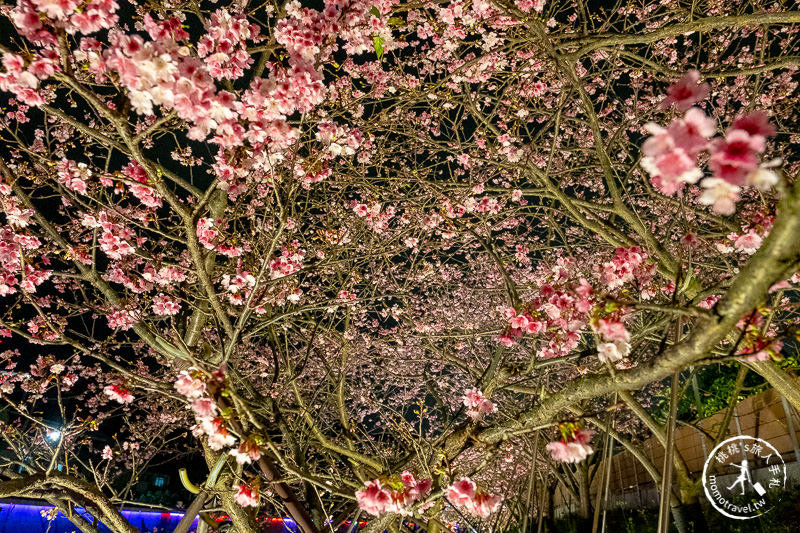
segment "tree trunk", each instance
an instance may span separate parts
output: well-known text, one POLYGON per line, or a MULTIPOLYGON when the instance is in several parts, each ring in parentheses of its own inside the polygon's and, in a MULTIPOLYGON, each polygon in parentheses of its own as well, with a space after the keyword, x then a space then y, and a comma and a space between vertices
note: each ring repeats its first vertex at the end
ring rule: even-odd
MULTIPOLYGON (((239 533, 257 533, 257 528, 254 515, 234 501, 235 492, 233 489, 234 479, 229 469, 224 468, 217 478, 214 488, 219 494, 221 505, 230 518, 233 526, 232 532, 239 533)), ((214 469, 219 459, 220 454, 212 450, 208 447, 207 443, 203 442, 202 445, 206 462, 210 471, 214 469)))
POLYGON ((190 527, 195 517, 197 517, 210 497, 207 491, 201 490, 200 494, 197 495, 185 512, 183 517, 173 531, 173 533, 188 533, 190 527))
POLYGON ((556 482, 549 485, 547 490, 546 513, 546 531, 551 532, 555 532, 555 498, 554 496, 558 486, 557 482, 556 482))
POLYGON ((575 476, 577 485, 578 493, 577 525, 579 531, 591 531, 592 509, 590 491, 590 483, 588 465, 585 461, 577 465, 575 476))
POLYGON ((230 488, 234 481, 230 473, 223 473, 219 478, 216 488, 221 491, 220 499, 222 506, 230 517, 233 527, 232 532, 239 533, 257 533, 258 530, 253 513, 235 502, 234 497, 234 491, 230 488))

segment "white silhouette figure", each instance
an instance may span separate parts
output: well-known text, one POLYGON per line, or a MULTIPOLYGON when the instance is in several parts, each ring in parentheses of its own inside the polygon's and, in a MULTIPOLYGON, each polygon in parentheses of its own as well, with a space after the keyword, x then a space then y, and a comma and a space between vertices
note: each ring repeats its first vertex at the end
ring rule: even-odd
POLYGON ((730 492, 737 484, 741 485, 741 495, 745 495, 745 481, 748 481, 752 486, 752 478, 751 480, 748 464, 748 462, 745 458, 740 465, 732 464, 740 469, 740 473, 732 485, 727 488, 730 492))

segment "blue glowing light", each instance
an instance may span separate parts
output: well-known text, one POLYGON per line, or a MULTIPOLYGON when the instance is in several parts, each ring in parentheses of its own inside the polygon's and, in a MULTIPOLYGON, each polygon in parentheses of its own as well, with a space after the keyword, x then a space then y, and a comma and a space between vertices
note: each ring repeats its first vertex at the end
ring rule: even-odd
MULTIPOLYGON (((0 502, 0 533, 79 533, 78 528, 74 525, 61 513, 53 513, 53 505, 39 505, 30 503, 0 502)), ((154 510, 124 509, 120 512, 131 525, 146 533, 155 532, 170 532, 175 528, 185 513, 181 512, 154 510)), ((297 527, 291 519, 269 518, 259 520, 260 531, 264 533, 272 533, 298 531, 297 527)), ((92 522, 92 516, 84 509, 75 506, 74 512, 92 522)), ((101 533, 114 533, 102 523, 97 526, 101 533)), ((189 531, 195 531, 199 518, 195 518, 189 531)))

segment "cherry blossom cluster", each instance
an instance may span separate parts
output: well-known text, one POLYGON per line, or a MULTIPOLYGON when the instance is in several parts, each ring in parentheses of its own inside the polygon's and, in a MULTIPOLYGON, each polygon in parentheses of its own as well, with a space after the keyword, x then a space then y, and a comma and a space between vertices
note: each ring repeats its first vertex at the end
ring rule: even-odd
MULTIPOLYGON (((106 272, 101 276, 107 281, 120 284, 133 293, 140 294, 153 290, 155 286, 168 287, 186 280, 188 276, 187 271, 182 268, 173 265, 158 267, 149 262, 145 262, 134 256, 126 255, 125 261, 115 261, 110 264, 106 272), (132 267, 136 262, 144 264, 140 275, 132 267)), ((124 309, 130 316, 116 315, 116 319, 127 321, 138 318, 137 312, 131 309, 124 309)), ((82 222, 89 227, 96 227, 97 221, 90 215, 85 215, 82 222)), ((76 249, 75 255, 82 260, 84 256, 81 251, 76 249)), ((91 264, 90 256, 87 261, 82 261, 87 264, 91 264)), ((112 313, 123 311, 122 309, 114 309, 112 313)), ((143 242, 138 238, 136 242, 143 242)), ((171 299, 172 303, 178 303, 171 299)))
POLYGON ((729 254, 735 251, 748 255, 754 254, 760 247, 772 228, 774 221, 774 215, 756 211, 747 223, 743 224, 741 233, 734 232, 728 234, 725 238, 715 244, 717 250, 723 254, 729 254))
MULTIPOLYGON (((195 140, 202 140, 213 133, 212 142, 224 150, 241 146, 247 142, 253 148, 249 163, 239 162, 245 166, 270 170, 283 159, 280 152, 297 139, 299 133, 285 122, 286 117, 297 111, 308 112, 322 101, 325 91, 320 73, 309 62, 290 59, 291 66, 267 65, 271 77, 255 79, 241 97, 227 91, 218 91, 213 82, 215 78, 237 79, 253 61, 243 46, 245 41, 258 39, 258 27, 248 23, 244 15, 218 10, 209 19, 207 34, 197 46, 199 57, 181 42, 189 37, 176 16, 157 22, 148 13, 143 20, 151 40, 113 30, 109 34, 109 47, 99 54, 90 47, 84 52, 91 71, 99 79, 115 71, 126 88, 133 109, 140 114, 153 115, 157 106, 174 111, 191 125, 188 136, 195 140)), ((234 197, 242 191, 242 182, 231 164, 218 162, 215 167, 220 178, 220 185, 234 197)), ((134 194, 147 205, 155 206, 159 201, 155 195, 141 187, 136 187, 134 194)), ((226 162, 230 159, 222 151, 219 157, 226 162)))
POLYGON ((134 196, 146 207, 155 208, 161 207, 162 201, 160 194, 147 185, 148 181, 147 175, 143 168, 135 161, 131 161, 123 170, 123 174, 129 178, 134 182, 129 185, 129 189, 134 196))
MULTIPOLYGON (((270 279, 276 280, 294 274, 302 269, 306 252, 301 247, 299 241, 292 241, 287 245, 283 246, 279 255, 269 262, 269 271, 270 279)), ((282 305, 287 302, 298 303, 303 295, 303 290, 295 285, 294 280, 289 280, 285 283, 272 284, 265 290, 259 292, 259 298, 250 303, 257 313, 262 314, 266 311, 265 305, 282 305)), ((234 305, 243 305, 247 302, 256 286, 256 277, 249 271, 237 268, 234 274, 223 274, 220 281, 230 303, 234 305)))
POLYGON ((395 216, 396 212, 395 208, 391 205, 384 208, 381 204, 376 202, 369 205, 353 200, 350 204, 351 208, 356 215, 364 219, 367 225, 377 233, 382 233, 389 228, 389 222, 395 216))
POLYGON ((539 349, 538 356, 544 358, 551 358, 567 354, 578 346, 581 331, 587 324, 590 311, 594 303, 593 290, 589 282, 582 278, 577 283, 569 280, 569 271, 570 261, 561 260, 553 271, 554 276, 547 282, 543 282, 524 308, 518 311, 511 307, 504 307, 502 311, 509 324, 505 331, 498 339, 504 346, 512 346, 514 341, 526 334, 542 334, 547 343, 539 349))
MULTIPOLYGON (((239 464, 247 464, 261 458, 261 450, 256 437, 244 439, 237 448, 230 448, 236 444, 236 439, 228 430, 223 419, 217 415, 219 409, 213 399, 206 395, 208 385, 203 375, 195 370, 181 371, 174 385, 177 391, 191 400, 190 406, 196 417, 197 424, 193 430, 194 436, 207 435, 209 447, 215 450, 229 448, 228 453, 234 457, 239 464)), ((218 381, 224 379, 221 371, 212 373, 212 377, 218 381)))
POLYGON ((225 229, 222 221, 207 217, 202 217, 197 220, 196 227, 196 234, 199 242, 206 248, 217 252, 228 257, 239 257, 244 251, 242 247, 227 243, 219 242, 220 233, 225 229))
POLYGON ((249 23, 245 15, 240 13, 232 16, 227 10, 218 10, 211 14, 208 23, 208 34, 197 43, 197 52, 200 57, 205 58, 209 69, 209 73, 215 80, 226 79, 235 80, 242 76, 244 72, 252 63, 252 58, 246 49, 244 43, 248 40, 255 40, 260 30, 259 26, 249 23))
POLYGON ((19 200, 12 193, 12 188, 7 184, 0 182, 0 203, 4 209, 4 213, 8 222, 12 227, 19 228, 23 228, 27 227, 34 212, 31 208, 23 208, 19 200))
MULTIPOLYGON (((757 308, 752 314, 744 318, 737 323, 737 327, 743 333, 737 344, 738 349, 735 355, 740 356, 742 361, 751 362, 774 360, 778 361, 782 360, 783 341, 777 338, 778 334, 774 321, 765 330, 767 309, 757 308)), ((787 286, 788 282, 783 282, 778 285, 787 286)))
POLYGON ((181 307, 180 303, 176 300, 164 294, 159 294, 153 298, 153 313, 160 316, 174 316, 180 311, 181 307))
POLYGON ((134 402, 134 397, 128 390, 123 387, 119 385, 110 385, 105 387, 103 391, 109 398, 118 402, 122 404, 126 404, 134 402))
POLYGON ((174 385, 176 391, 190 399, 198 398, 204 395, 207 388, 207 384, 196 371, 181 371, 174 385))
POLYGON ((39 106, 44 103, 44 99, 38 90, 40 85, 40 81, 47 78, 59 69, 58 64, 48 57, 41 56, 27 65, 22 56, 11 53, 3 53, 2 62, 5 72, 0 73, 0 91, 6 91, 15 94, 20 101, 31 106, 39 106))
POLYGON ((609 290, 617 289, 633 280, 637 280, 641 286, 646 286, 652 279, 656 272, 656 267, 655 263, 647 263, 647 255, 639 246, 633 246, 629 248, 620 247, 616 249, 614 257, 610 261, 603 264, 601 272, 601 279, 609 290))
POLYGON ((468 477, 464 477, 455 482, 446 489, 446 496, 449 502, 456 506, 463 507, 472 515, 485 518, 499 509, 502 501, 502 497, 498 495, 492 495, 478 489, 476 483, 468 477))
POLYGON ((485 397, 481 391, 476 388, 472 388, 467 391, 463 399, 463 403, 467 408, 467 415, 474 420, 478 420, 489 414, 493 413, 497 411, 496 405, 485 397))
POLYGON ((516 3, 520 10, 528 14, 532 10, 538 13, 542 12, 545 4, 545 0, 518 0, 516 3))
POLYGON ((783 348, 783 342, 779 339, 771 339, 753 335, 747 341, 747 346, 738 352, 737 355, 745 356, 740 359, 746 362, 753 362, 774 360, 779 361, 784 357, 780 354, 783 348))
POLYGON ((136 315, 133 310, 125 309, 111 311, 106 317, 108 322, 108 326, 113 329, 118 329, 124 331, 131 329, 136 322, 136 315))
POLYGON ((115 0, 92 0, 83 6, 81 2, 73 0, 18 0, 16 7, 12 10, 11 17, 20 33, 33 41, 53 45, 56 41, 56 34, 58 30, 64 30, 70 34, 90 34, 100 30, 114 27, 119 19, 115 12, 120 8, 115 0), (44 14, 44 20, 39 14, 44 14))
MULTIPOLYGON (((19 233, 9 225, 0 227, 0 297, 16 293, 19 288, 28 293, 35 293, 37 287, 52 276, 52 270, 44 268, 37 268, 33 263, 30 257, 25 258, 24 270, 22 266, 22 256, 28 252, 41 248, 41 242, 35 237, 19 233), (17 278, 17 274, 22 274, 21 281, 17 278)), ((12 204, 14 200, 10 198, 1 198, 2 203, 6 205, 12 204)), ((41 261, 46 266, 48 261, 44 256, 41 261)))
POLYGON ((281 248, 281 254, 277 257, 271 260, 269 266, 271 279, 276 279, 291 275, 297 272, 303 268, 303 262, 306 254, 305 250, 301 248, 299 241, 294 241, 288 245, 281 248))
POLYGON ((377 516, 387 512, 397 513, 405 515, 410 514, 410 506, 431 491, 432 481, 429 477, 418 480, 408 471, 404 471, 397 479, 390 479, 382 484, 380 479, 365 482, 365 489, 356 492, 355 494, 360 508, 367 513, 377 516))
POLYGON ((249 296, 252 289, 255 285, 256 281, 255 277, 249 272, 245 270, 237 270, 236 275, 224 274, 222 278, 222 285, 228 292, 228 299, 231 304, 236 305, 243 305, 249 296))
POLYGON ((239 484, 237 488, 237 492, 233 500, 242 507, 255 507, 258 505, 259 497, 259 493, 258 488, 254 488, 247 484, 239 484))
POLYGON ((197 437, 204 435, 208 437, 208 447, 217 451, 234 446, 236 442, 236 438, 231 434, 224 420, 218 416, 213 416, 217 406, 211 400, 203 398, 192 402, 192 408, 195 412, 197 416, 197 424, 192 429, 192 433, 197 437))
POLYGON ((258 439, 252 437, 251 439, 243 440, 238 448, 232 449, 228 453, 235 458, 237 462, 242 465, 257 461, 261 458, 261 448, 258 443, 258 439))
POLYGON ((10 53, 3 54, 3 65, 5 72, 0 74, 0 90, 14 93, 25 104, 38 107, 44 103, 44 98, 38 90, 41 82, 60 70, 56 35, 60 32, 87 34, 113 27, 118 19, 116 12, 119 7, 115 0, 93 0, 84 5, 74 0, 18 0, 16 7, 10 11, 10 17, 20 34, 44 48, 29 61, 19 55, 10 53))
POLYGON ((702 180, 700 184, 704 190, 699 200, 701 204, 710 205, 715 212, 725 215, 734 214, 742 187, 752 186, 760 190, 767 190, 778 182, 778 174, 768 169, 778 164, 779 160, 761 163, 761 156, 766 149, 766 139, 776 133, 765 111, 755 111, 737 117, 727 131, 724 137, 711 138, 716 131, 716 122, 700 109, 692 106, 708 97, 709 88, 707 83, 699 83, 700 75, 694 70, 668 89, 668 96, 661 102, 664 108, 674 105, 679 111, 685 111, 684 115, 674 118, 666 129, 652 122, 645 126, 651 135, 642 146, 642 167, 650 174, 653 185, 665 195, 673 195, 682 190, 685 185, 697 183, 704 175, 698 164, 698 157, 706 151, 709 155, 708 167, 713 175, 702 180))
POLYGON ((290 54, 298 60, 313 61, 322 55, 326 56, 332 51, 336 36, 340 31, 339 19, 341 15, 339 6, 333 2, 326 2, 323 12, 301 7, 300 2, 294 1, 286 4, 287 17, 277 23, 275 29, 275 37, 278 42, 283 45, 290 54), (323 48, 329 48, 323 54, 323 48))
POLYGON ((354 155, 364 142, 363 134, 359 129, 340 124, 331 120, 323 120, 317 125, 316 138, 326 147, 328 155, 332 157, 346 156, 350 156, 354 155))
MULTIPOLYGON (((218 408, 213 399, 205 395, 208 387, 204 375, 196 370, 180 371, 174 386, 177 391, 191 400, 190 406, 195 415, 197 424, 192 428, 193 434, 198 437, 205 435, 208 440, 208 444, 210 448, 217 451, 234 446, 237 439, 230 433, 225 422, 222 417, 218 415, 218 408)), ((220 382, 225 379, 221 371, 215 371, 212 378, 220 382)))
POLYGON ((344 41, 343 49, 350 55, 356 55, 372 50, 376 39, 381 39, 383 48, 388 51, 399 44, 394 42, 391 30, 387 23, 393 2, 389 0, 364 1, 326 0, 322 13, 301 6, 297 0, 286 3, 287 17, 279 22, 276 27, 276 40, 285 46, 288 51, 308 61, 328 57, 339 48, 335 41, 337 37, 344 41))
POLYGON ((59 339, 63 333, 67 322, 62 317, 56 316, 45 317, 40 315, 35 317, 27 322, 26 329, 33 337, 42 339, 46 341, 53 341, 59 339))
POLYGON ((594 433, 594 430, 580 427, 573 423, 562 423, 559 428, 562 436, 560 440, 549 442, 546 447, 553 459, 557 461, 569 463, 574 463, 581 462, 594 452, 589 443, 594 433))
MULTIPOLYGON (((603 305, 592 284, 583 277, 574 280, 575 261, 559 258, 552 269, 543 268, 541 276, 543 281, 524 306, 519 310, 509 306, 500 306, 499 311, 509 323, 498 339, 501 344, 510 347, 526 334, 537 335, 543 343, 538 351, 538 357, 551 358, 567 354, 578 346, 582 335, 588 325, 598 336, 598 356, 601 361, 615 362, 628 355, 630 337, 622 321, 624 312, 614 304, 603 305)), ((637 246, 627 248, 618 248, 610 261, 602 262, 593 267, 597 287, 605 287, 607 293, 613 294, 635 280, 642 291, 642 298, 651 298, 657 293, 651 287, 656 271, 656 265, 647 259, 647 254, 637 246)))
POLYGON ((619 309, 602 318, 594 317, 591 323, 592 328, 596 334, 600 337, 601 342, 597 343, 598 357, 602 362, 615 362, 620 360, 628 355, 630 351, 630 335, 622 321, 622 314, 619 309))
POLYGON ((118 260, 124 257, 135 253, 135 247, 128 242, 135 238, 135 232, 129 228, 120 223, 115 221, 114 214, 102 209, 96 217, 87 214, 82 217, 81 223, 84 227, 91 228, 101 228, 102 232, 98 242, 101 249, 109 258, 118 260))
POLYGON ((87 182, 92 176, 92 172, 86 163, 77 163, 73 160, 63 159, 57 165, 57 171, 58 181, 67 188, 82 195, 87 195, 87 182))
POLYGON ((179 41, 187 38, 188 34, 181 28, 181 21, 174 17, 164 21, 155 21, 148 13, 143 20, 151 39, 147 41, 139 35, 128 35, 113 29, 109 34, 110 47, 104 51, 102 59, 96 56, 92 68, 96 75, 106 75, 111 70, 116 71, 128 91, 128 97, 134 110, 139 114, 154 115, 154 106, 161 106, 169 110, 175 109, 179 116, 194 125, 189 132, 189 137, 200 140, 221 124, 234 118, 231 94, 218 95, 212 79, 203 61, 190 53, 188 47, 179 45, 179 41))
POLYGON ((144 266, 142 274, 142 278, 161 287, 170 286, 182 282, 187 279, 187 270, 173 265, 163 266, 157 269, 153 264, 148 262, 144 266))
MULTIPOLYGON (((66 372, 67 368, 66 363, 58 362, 51 356, 44 357, 40 355, 37 356, 35 364, 30 365, 29 375, 21 374, 6 374, 0 385, 0 391, 8 394, 14 391, 14 383, 10 380, 19 380, 23 382, 22 389, 32 391, 30 387, 30 382, 22 381, 26 378, 34 377, 45 378, 58 377, 58 382, 61 390, 66 391, 71 389, 79 379, 77 374, 72 371, 76 367, 70 366, 70 371, 66 372)), ((121 396, 127 399, 129 394, 120 386, 121 396)), ((47 379, 39 382, 39 387, 46 387, 49 380, 47 379)), ((7 370, 14 368, 16 365, 13 363, 3 367, 7 370)), ((0 331, 0 335, 5 336, 10 336, 10 332, 6 331, 0 331)), ((15 352, 7 351, 0 354, 0 358, 15 352)))
POLYGON ((196 232, 198 240, 204 247, 210 250, 215 250, 218 245, 214 242, 217 238, 219 234, 219 230, 215 228, 215 220, 207 217, 198 218, 196 225, 196 232))
POLYGON ((312 184, 322 181, 329 177, 333 174, 333 169, 325 163, 321 163, 317 164, 310 159, 302 161, 298 161, 294 167, 294 175, 301 182, 304 189, 309 189, 312 184))

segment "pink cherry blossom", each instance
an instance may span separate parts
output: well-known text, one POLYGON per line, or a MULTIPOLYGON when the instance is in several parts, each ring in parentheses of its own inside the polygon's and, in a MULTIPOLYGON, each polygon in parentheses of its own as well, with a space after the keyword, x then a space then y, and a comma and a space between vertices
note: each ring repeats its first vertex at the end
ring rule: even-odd
POLYGON ((355 493, 359 507, 364 511, 375 516, 382 514, 391 502, 391 496, 388 490, 383 489, 379 480, 365 482, 366 488, 355 493))
POLYGON ((36 6, 37 10, 44 13, 49 18, 56 20, 64 20, 75 11, 78 3, 73 0, 30 0, 36 6))
POLYGON ((730 215, 734 213, 736 208, 736 203, 739 199, 740 186, 732 185, 727 181, 719 178, 707 178, 702 181, 701 185, 704 190, 699 200, 701 204, 710 205, 714 211, 722 215, 730 215))
POLYGON ((681 149, 690 157, 694 159, 701 152, 707 148, 708 140, 714 135, 717 126, 715 121, 706 115, 704 111, 696 107, 692 107, 686 111, 683 117, 676 117, 670 124, 667 131, 675 147, 681 149))
POLYGON ((432 480, 428 478, 416 480, 410 472, 404 471, 400 476, 400 482, 403 488, 397 490, 388 486, 384 487, 379 480, 365 482, 365 489, 356 492, 356 498, 361 509, 370 514, 378 516, 386 512, 405 514, 409 513, 408 507, 430 492, 432 485, 432 480))
POLYGON ((620 360, 627 356, 630 350, 630 347, 628 343, 621 341, 614 342, 599 343, 597 347, 598 353, 598 359, 602 362, 615 362, 620 360))
POLYGON ((637 245, 630 248, 620 248, 616 249, 615 254, 611 261, 603 264, 603 276, 604 280, 610 289, 615 289, 636 278, 640 278, 641 282, 646 282, 651 275, 645 267, 646 254, 637 245))
POLYGON ((596 329, 601 336, 608 341, 628 342, 630 339, 630 335, 624 324, 620 321, 608 318, 598 320, 596 329))
POLYGON ((233 456, 239 464, 248 464, 254 461, 258 461, 261 456, 261 451, 258 445, 254 442, 248 440, 242 442, 238 448, 230 450, 229 454, 233 456))
POLYGON ((497 341, 503 346, 508 348, 513 347, 514 343, 513 339, 509 336, 505 335, 501 335, 497 337, 497 341))
POLYGON ((129 391, 122 387, 118 385, 110 385, 103 389, 104 393, 111 399, 116 401, 122 404, 128 404, 134 402, 134 397, 129 391))
POLYGON ((573 463, 581 462, 594 452, 589 443, 595 431, 588 429, 576 429, 573 433, 572 437, 565 440, 560 440, 551 442, 546 445, 546 449, 550 452, 553 459, 560 462, 573 463))
POLYGON ((709 95, 710 89, 708 84, 700 81, 700 73, 696 70, 689 70, 684 77, 670 86, 667 90, 667 97, 660 103, 660 108, 666 109, 673 105, 681 112, 686 110, 696 103, 705 100, 709 95))
POLYGON ((486 518, 490 515, 498 510, 503 500, 502 496, 498 495, 493 495, 478 492, 475 497, 467 506, 468 511, 472 514, 479 517, 486 518))
POLYGON ((485 518, 499 509, 502 499, 499 495, 492 495, 477 489, 475 482, 468 478, 464 477, 455 482, 447 488, 445 493, 447 498, 453 505, 465 507, 467 511, 471 514, 485 518))
POLYGON ((171 316, 175 315, 180 311, 181 307, 180 303, 166 295, 160 294, 153 298, 153 311, 156 315, 165 316, 171 316))
POLYGON ((457 481, 448 487, 446 491, 446 498, 452 503, 456 505, 465 505, 474 499, 476 491, 476 483, 470 479, 465 477, 457 481))
POLYGON ((515 329, 526 329, 529 323, 528 318, 524 315, 518 315, 511 319, 510 322, 511 327, 515 329))
POLYGON ((755 137, 755 136, 768 137, 775 135, 776 131, 775 127, 770 121, 769 115, 765 112, 761 110, 757 110, 744 115, 738 116, 731 125, 731 130, 743 130, 749 135, 755 137))
POLYGON ((224 421, 218 417, 216 418, 202 418, 198 419, 198 424, 195 428, 196 434, 201 435, 205 434, 208 438, 208 444, 211 449, 216 450, 221 450, 233 446, 237 439, 229 433, 224 421))
POLYGON ((764 150, 764 138, 759 135, 752 136, 744 130, 731 130, 725 139, 716 139, 711 145, 711 157, 709 161, 709 166, 715 177, 723 180, 732 185, 741 187, 746 184, 748 177, 758 170, 759 164, 758 154, 764 150))
POLYGON ((216 403, 210 398, 198 398, 191 403, 191 408, 192 410, 198 418, 212 418, 216 412, 216 403))
MULTIPOLYGON (((402 525, 405 516, 489 530, 511 524, 524 507, 532 469, 569 470, 571 465, 536 461, 530 432, 557 424, 561 435, 545 448, 560 463, 584 462, 592 453, 593 431, 564 420, 572 401, 585 402, 587 415, 601 411, 615 384, 625 383, 648 410, 670 372, 693 366, 705 376, 710 346, 738 362, 778 360, 794 329, 799 278, 784 268, 799 251, 786 223, 796 196, 797 70, 779 60, 800 48, 787 6, 767 2, 741 12, 735 2, 712 2, 690 35, 670 3, 624 2, 609 10, 593 1, 577 7, 536 0, 399 3, 395 0, 323 0, 316 7, 307 2, 134 3, 121 9, 119 0, 16 0, 2 10, 10 22, 0 59, 4 156, 0 181, 0 296, 6 299, 0 333, 0 391, 17 409, 10 413, 9 461, 21 463, 57 453, 72 466, 62 475, 84 479, 96 493, 136 484, 130 473, 159 467, 154 454, 208 464, 227 454, 228 497, 216 498, 234 522, 256 516, 235 506, 259 506, 261 487, 272 505, 286 500, 299 529, 316 508, 343 517, 355 499, 364 516, 402 525), (122 449, 95 447, 100 466, 81 460, 82 443, 95 431, 116 433, 122 449), (42 440, 43 417, 65 401, 59 449, 42 440), (770 13, 769 25, 728 24, 749 11, 770 13), (668 88, 652 65, 667 73, 697 67, 668 88), (670 340, 678 316, 686 338, 670 340), (547 36, 530 39, 530 25, 547 36)), ((636 410, 621 408, 613 427, 628 438, 640 431, 636 410)), ((317 529, 343 529, 342 524, 316 523, 317 529)))
POLYGON ((107 315, 108 324, 110 328, 117 328, 123 331, 126 331, 132 328, 136 321, 136 319, 133 311, 129 310, 116 310, 107 315))
POLYGON ((482 418, 486 415, 496 412, 497 408, 495 404, 486 398, 481 391, 475 388, 472 388, 467 391, 463 399, 463 403, 467 408, 467 415, 471 418, 475 420, 482 418))
POLYGON ((240 484, 234 497, 235 502, 243 507, 254 507, 258 506, 259 495, 258 490, 246 484, 240 484))
POLYGON ((696 161, 698 154, 707 148, 709 137, 715 132, 716 124, 702 110, 693 107, 688 110, 683 117, 675 117, 666 130, 653 123, 648 123, 647 128, 651 135, 642 146, 642 152, 645 156, 642 160, 641 165, 651 176, 652 183, 664 194, 671 195, 681 190, 685 183, 695 183, 702 175, 696 161))
POLYGON ((189 398, 198 398, 203 395, 206 389, 206 385, 205 381, 193 377, 188 371, 181 371, 177 380, 174 386, 179 393, 189 398))
POLYGON ((751 231, 743 235, 737 237, 734 242, 734 248, 742 251, 748 254, 752 254, 756 252, 761 245, 763 238, 755 232, 751 231))
POLYGON ((759 338, 750 346, 738 352, 737 355, 747 355, 739 360, 746 362, 758 362, 769 361, 773 359, 780 359, 783 346, 783 341, 776 339, 771 341, 767 339, 759 338))

